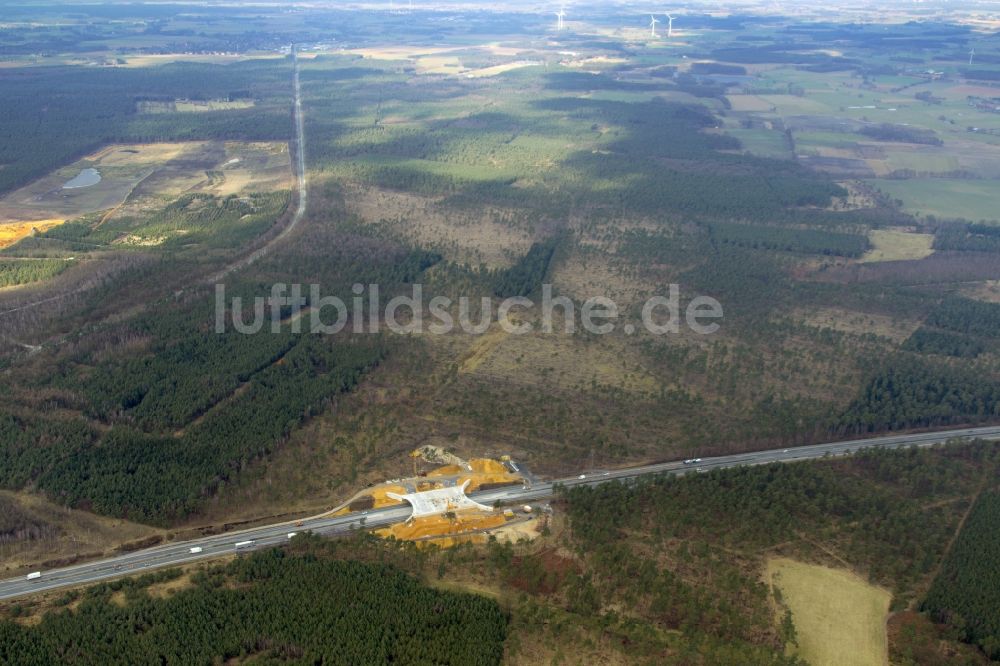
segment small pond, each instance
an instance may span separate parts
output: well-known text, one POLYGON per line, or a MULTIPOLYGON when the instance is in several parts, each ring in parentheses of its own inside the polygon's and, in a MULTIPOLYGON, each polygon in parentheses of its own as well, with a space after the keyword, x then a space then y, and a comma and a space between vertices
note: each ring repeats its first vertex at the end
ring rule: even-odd
POLYGON ((87 168, 82 170, 79 174, 64 184, 62 189, 73 189, 89 187, 98 184, 101 180, 101 176, 97 169, 91 168, 87 168))

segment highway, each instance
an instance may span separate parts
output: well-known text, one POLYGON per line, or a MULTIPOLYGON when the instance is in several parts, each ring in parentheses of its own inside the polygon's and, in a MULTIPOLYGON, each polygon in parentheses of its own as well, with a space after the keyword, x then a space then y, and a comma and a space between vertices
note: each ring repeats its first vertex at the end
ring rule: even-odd
MULTIPOLYGON (((377 527, 401 521, 410 515, 410 506, 401 506, 336 517, 322 515, 297 521, 265 526, 164 545, 59 569, 42 571, 40 577, 32 580, 21 577, 0 581, 0 599, 8 598, 67 587, 78 586, 128 575, 287 543, 290 533, 309 531, 322 535, 344 534, 353 529, 377 527), (251 542, 238 549, 235 544, 251 542)), ((625 480, 656 473, 680 474, 747 465, 800 461, 849 454, 863 448, 893 448, 939 444, 954 439, 1000 439, 1000 426, 964 428, 922 433, 886 436, 781 449, 759 451, 701 459, 696 462, 675 461, 616 470, 583 472, 570 477, 524 486, 515 486, 469 494, 478 502, 489 505, 497 501, 508 503, 524 503, 552 497, 554 486, 594 485, 613 480, 625 480)))

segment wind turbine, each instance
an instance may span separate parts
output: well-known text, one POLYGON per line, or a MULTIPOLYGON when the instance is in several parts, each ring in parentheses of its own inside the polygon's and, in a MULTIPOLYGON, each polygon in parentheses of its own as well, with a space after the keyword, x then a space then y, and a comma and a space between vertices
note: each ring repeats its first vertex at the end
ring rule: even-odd
POLYGON ((559 11, 555 13, 557 20, 557 24, 556 29, 561 31, 564 27, 564 22, 563 20, 566 14, 565 10, 562 6, 559 11))
POLYGON ((651 15, 650 18, 651 37, 656 39, 655 26, 659 21, 655 17, 651 15))
POLYGON ((969 58, 969 66, 973 66, 973 59, 975 54, 975 50, 973 46, 970 51, 969 58))
POLYGON ((672 24, 675 17, 674 17, 668 13, 664 15, 668 18, 668 30, 667 37, 670 38, 672 37, 672 24))

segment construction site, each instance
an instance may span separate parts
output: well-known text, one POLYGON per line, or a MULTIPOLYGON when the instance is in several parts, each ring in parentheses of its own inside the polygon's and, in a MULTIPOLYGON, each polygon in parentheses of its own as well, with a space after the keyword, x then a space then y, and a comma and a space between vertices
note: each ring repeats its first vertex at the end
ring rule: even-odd
POLYGON ((518 465, 506 455, 499 459, 477 458, 466 461, 435 447, 428 446, 414 450, 409 454, 413 464, 413 477, 389 480, 360 491, 331 515, 363 514, 370 510, 409 504, 414 510, 406 520, 375 531, 379 536, 441 547, 447 547, 466 542, 485 542, 491 535, 498 539, 513 541, 534 539, 545 520, 540 508, 527 505, 511 508, 485 506, 468 497, 468 493, 511 486, 526 486, 530 483, 518 465))

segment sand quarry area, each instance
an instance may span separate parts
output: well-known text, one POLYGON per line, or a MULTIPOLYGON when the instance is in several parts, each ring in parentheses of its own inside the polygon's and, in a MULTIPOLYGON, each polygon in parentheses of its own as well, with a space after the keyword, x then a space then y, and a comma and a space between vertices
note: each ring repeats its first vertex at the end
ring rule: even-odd
POLYGON ((202 192, 223 196, 251 191, 260 192, 291 188, 292 176, 287 144, 276 142, 239 142, 201 141, 194 142, 112 145, 56 170, 37 180, 0 198, 0 248, 13 244, 34 230, 41 232, 68 220, 103 211, 111 212, 123 205, 150 199, 172 198, 188 192, 202 192), (64 187, 89 169, 100 175, 99 182, 80 187, 64 187))

